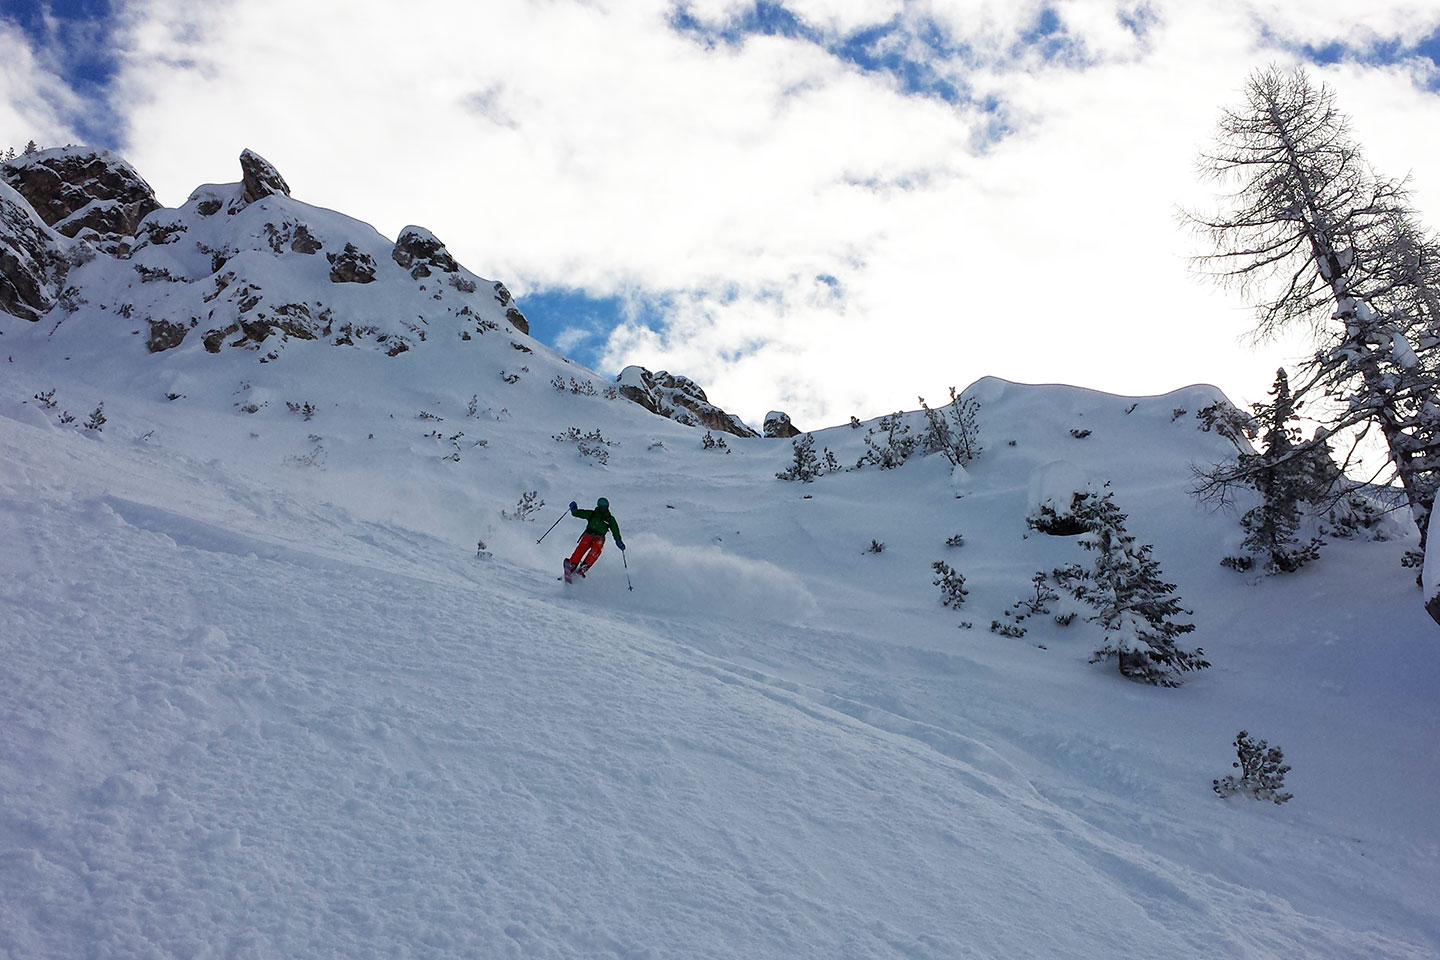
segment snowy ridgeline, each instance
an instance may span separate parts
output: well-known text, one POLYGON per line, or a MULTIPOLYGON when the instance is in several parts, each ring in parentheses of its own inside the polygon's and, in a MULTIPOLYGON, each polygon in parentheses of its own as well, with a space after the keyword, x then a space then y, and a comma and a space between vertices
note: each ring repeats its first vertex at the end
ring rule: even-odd
POLYGON ((714 435, 656 416, 506 322, 504 304, 404 269, 388 241, 277 192, 229 214, 158 212, 157 221, 249 231, 247 278, 271 298, 333 310, 330 335, 308 338, 284 327, 217 353, 192 333, 156 353, 144 319, 171 303, 133 269, 202 270, 207 264, 95 255, 88 292, 37 323, 3 317, 0 406, 0 950, 4 956, 858 957, 1417 958, 1440 954, 1440 864, 1433 819, 1440 647, 1404 557, 1417 535, 1393 517, 1344 526, 1312 512, 1299 530, 1327 540, 1317 556, 1284 577, 1220 564, 1245 552, 1253 490, 1218 512, 1191 496, 1195 473, 1241 452, 1196 415, 1221 398, 1205 386, 1148 399, 984 380, 963 392, 947 445, 924 442, 935 421, 919 410, 782 439, 714 435), (629 549, 609 546, 588 578, 568 586, 556 578, 582 527, 563 505, 609 498, 629 549), (1174 672, 1178 690, 1124 679, 1125 656, 1156 623, 1194 627, 1168 638, 1210 665, 1174 672), (303 223, 324 248, 371 253, 377 280, 334 283, 316 255, 268 246, 277 217, 303 223), (1086 599, 1148 572, 1174 604, 1105 608, 1086 599), (783 482, 807 436, 818 468, 808 482, 783 482), (1090 578, 1079 595, 1054 574, 1079 566, 1090 578), (407 350, 368 349, 381 336, 406 338, 407 350), (1269 766, 1258 741, 1285 749, 1269 766))

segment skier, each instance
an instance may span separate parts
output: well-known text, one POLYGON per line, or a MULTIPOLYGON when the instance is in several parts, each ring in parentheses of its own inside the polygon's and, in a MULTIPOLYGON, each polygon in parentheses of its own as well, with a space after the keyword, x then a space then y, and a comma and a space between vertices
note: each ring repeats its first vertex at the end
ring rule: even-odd
POLYGON ((593 566, 603 549, 607 532, 613 532, 617 546, 622 551, 626 550, 616 518, 610 513, 608 499, 600 497, 593 510, 580 509, 574 500, 569 504, 570 514, 587 521, 586 529, 581 535, 573 555, 564 561, 564 577, 567 582, 571 581, 572 574, 577 573, 582 576, 593 566))

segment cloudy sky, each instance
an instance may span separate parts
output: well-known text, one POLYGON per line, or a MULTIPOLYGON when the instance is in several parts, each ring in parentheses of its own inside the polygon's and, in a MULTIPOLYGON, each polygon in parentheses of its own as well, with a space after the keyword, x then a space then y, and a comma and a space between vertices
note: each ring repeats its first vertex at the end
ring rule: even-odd
POLYGON ((432 229, 468 268, 512 287, 540 337, 604 373, 634 363, 691 376, 720 404, 756 424, 769 409, 786 410, 803 429, 935 402, 985 374, 1148 395, 1196 382, 1215 383, 1240 402, 1262 398, 1277 365, 1305 350, 1302 342, 1247 346, 1248 306, 1192 274, 1187 258, 1203 250, 1177 213, 1208 206, 1196 158, 1252 70, 1302 64, 1335 89, 1372 164, 1387 175, 1409 175, 1423 222, 1440 226, 1440 3, 1435 0, 586 0, 130 0, 0 0, 0 147, 81 142, 118 149, 173 207, 201 183, 238 180, 238 153, 249 146, 276 164, 298 198, 366 220, 391 237, 412 222, 432 229))

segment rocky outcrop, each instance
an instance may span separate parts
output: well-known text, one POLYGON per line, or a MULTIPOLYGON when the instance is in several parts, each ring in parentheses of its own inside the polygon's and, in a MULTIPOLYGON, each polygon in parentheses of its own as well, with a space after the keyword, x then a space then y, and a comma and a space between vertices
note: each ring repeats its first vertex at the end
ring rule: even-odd
POLYGON ((279 194, 290 196, 289 186, 273 165, 249 148, 243 150, 239 158, 242 171, 242 198, 245 204, 253 203, 268 196, 279 194))
POLYGON ((513 302, 513 298, 507 287, 501 282, 494 282, 495 300, 499 305, 506 308, 506 320, 521 333, 529 334, 529 327, 528 320, 513 302))
POLYGON ((720 431, 741 437, 759 437, 758 433, 733 416, 709 402, 703 390, 691 380, 664 371, 653 373, 643 367, 631 366, 623 370, 617 380, 621 395, 639 404, 654 413, 685 424, 720 431))
POLYGON ((763 435, 767 438, 791 438, 801 435, 802 431, 795 427, 787 413, 779 411, 772 411, 766 414, 763 426, 763 435))
POLYGON ((434 234, 424 228, 412 225, 403 229, 392 251, 392 259, 399 265, 410 272, 412 278, 418 279, 430 276, 434 270, 452 274, 459 270, 458 264, 434 234))
POLYGON ((63 286, 69 265, 61 241, 41 220, 21 195, 7 184, 0 183, 0 310, 23 320, 36 321, 53 307, 63 286))
POLYGON ((40 151, 0 164, 0 177, 20 194, 43 221, 64 236, 75 237, 84 234, 104 243, 134 236, 141 221, 160 206, 151 188, 128 163, 107 151, 78 147, 67 147, 40 151))
POLYGON ((360 251, 351 243, 347 243, 341 252, 326 254, 331 265, 330 280, 336 283, 369 283, 375 280, 376 265, 372 257, 360 251))

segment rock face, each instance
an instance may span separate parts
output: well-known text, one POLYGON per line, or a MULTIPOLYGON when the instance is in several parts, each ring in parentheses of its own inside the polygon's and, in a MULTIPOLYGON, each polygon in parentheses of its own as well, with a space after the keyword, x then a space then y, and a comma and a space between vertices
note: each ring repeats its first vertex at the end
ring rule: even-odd
POLYGON ((664 371, 653 373, 643 367, 631 366, 623 370, 617 380, 621 394, 656 414, 689 425, 720 431, 741 437, 759 437, 757 433, 735 417, 709 402, 703 390, 691 380, 664 371))
POLYGON ((392 260, 411 273, 412 278, 418 279, 430 276, 434 270, 453 274, 459 270, 459 266, 440 241, 429 230, 412 225, 403 229, 392 252, 392 260))
POLYGON ((786 413, 779 411, 771 411, 766 415, 763 426, 763 435, 767 438, 792 438, 800 435, 802 431, 795 427, 786 413))
POLYGON ((97 149, 74 147, 33 153, 0 164, 0 335, 43 319, 49 335, 67 339, 90 329, 136 336, 152 354, 240 349, 255 351, 259 363, 279 362, 291 341, 317 341, 398 355, 439 339, 474 344, 496 329, 529 333, 529 325, 503 284, 481 279, 463 268, 433 234, 420 227, 408 227, 393 245, 366 223, 295 199, 280 172, 251 149, 240 153, 240 182, 203 184, 177 209, 160 208, 149 187, 124 160, 97 149))
POLYGON ((83 233, 105 243, 133 236, 142 220, 160 206, 151 188, 127 162, 106 151, 80 147, 67 147, 40 151, 0 164, 0 176, 23 197, 45 223, 64 236, 75 237, 83 233))
POLYGON ((506 307, 506 320, 519 331, 528 335, 529 331, 528 320, 518 308, 513 303, 511 293, 503 283, 498 281, 494 283, 495 299, 502 307, 506 307))
POLYGON ((273 165, 248 148, 243 150, 239 158, 242 171, 242 198, 247 205, 272 195, 281 194, 287 196, 291 195, 289 186, 273 165))
POLYGON ((347 243, 341 252, 326 254, 331 265, 330 276, 331 281, 337 283, 369 283, 375 281, 376 264, 369 255, 360 251, 352 243, 347 243))
POLYGON ((63 286, 69 265, 59 239, 38 217, 21 195, 7 184, 0 182, 0 310, 25 320, 36 321, 53 307, 63 286))

